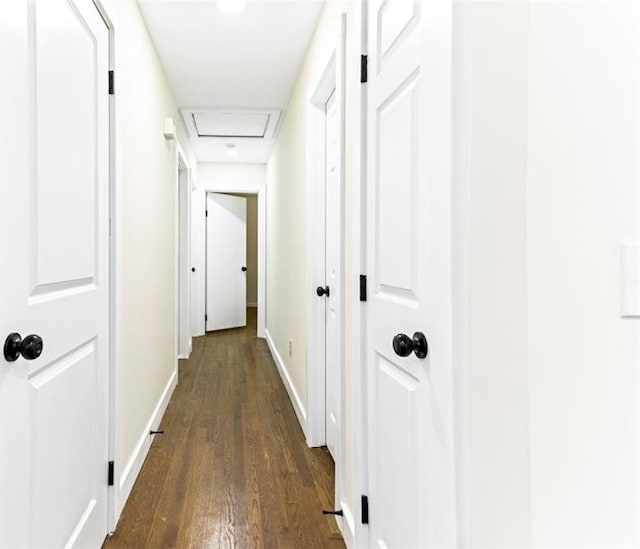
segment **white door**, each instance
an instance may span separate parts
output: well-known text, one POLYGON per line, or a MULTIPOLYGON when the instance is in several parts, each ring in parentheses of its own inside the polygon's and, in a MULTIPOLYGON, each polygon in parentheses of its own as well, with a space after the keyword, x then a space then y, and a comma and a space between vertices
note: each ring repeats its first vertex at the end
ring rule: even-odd
POLYGON ((368 91, 368 273, 370 282, 367 345, 370 533, 372 546, 393 548, 442 547, 456 544, 451 342, 450 201, 450 112, 451 0, 372 0, 369 4, 368 25, 369 76, 368 91), (428 356, 420 358, 412 351, 415 332, 423 332, 428 342, 428 356), (394 337, 404 333, 409 339, 397 338, 399 355, 393 348, 394 337))
POLYGON ((206 330, 211 331, 246 326, 246 198, 216 193, 208 193, 207 198, 207 287, 206 330))
POLYGON ((108 31, 95 6, 89 1, 44 0, 30 3, 26 1, 0 2, 0 63, 4 75, 0 93, 0 190, 0 241, 2 257, 0 264, 0 332, 3 343, 10 332, 19 333, 26 344, 13 347, 24 354, 12 362, 0 356, 0 547, 100 547, 107 531, 108 393, 109 333, 109 186, 108 31), (39 334, 44 342, 40 356, 28 361, 38 349, 29 343, 28 334, 39 334))
POLYGON ((326 252, 325 267, 325 280, 330 292, 326 297, 325 320, 325 355, 326 367, 325 412, 326 444, 335 462, 340 400, 341 342, 341 293, 342 289, 341 272, 341 185, 340 162, 340 127, 335 90, 325 105, 325 175, 326 189, 325 248, 326 252))

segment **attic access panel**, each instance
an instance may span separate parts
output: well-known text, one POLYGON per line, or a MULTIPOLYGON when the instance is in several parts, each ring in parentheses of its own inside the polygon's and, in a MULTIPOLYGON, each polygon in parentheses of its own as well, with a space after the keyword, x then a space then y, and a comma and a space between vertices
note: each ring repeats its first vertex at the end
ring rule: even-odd
POLYGON ((243 137, 264 138, 268 125, 270 116, 265 113, 244 113, 222 112, 206 113, 196 112, 192 114, 196 130, 199 137, 243 137))
POLYGON ((273 139, 280 111, 276 110, 245 110, 213 109, 182 109, 184 118, 192 137, 201 138, 240 138, 273 139))

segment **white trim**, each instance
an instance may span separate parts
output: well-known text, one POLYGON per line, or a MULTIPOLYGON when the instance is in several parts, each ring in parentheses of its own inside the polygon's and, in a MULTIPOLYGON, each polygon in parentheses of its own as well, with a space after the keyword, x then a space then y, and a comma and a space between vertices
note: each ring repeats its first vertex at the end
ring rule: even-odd
POLYGON ((451 215, 452 333, 452 355, 454 398, 454 427, 456 464, 456 501, 458 546, 470 547, 472 542, 471 525, 471 468, 469 395, 470 359, 469 334, 470 318, 470 249, 471 231, 470 227, 471 211, 471 150, 469 141, 471 118, 470 96, 462 90, 472 90, 469 29, 474 17, 466 10, 456 10, 454 14, 457 31, 453 33, 452 86, 452 111, 456 113, 451 122, 452 133, 451 146, 451 215))
MULTIPOLYGON (((121 306, 122 296, 121 272, 119 256, 121 245, 121 232, 119 228, 121 224, 121 191, 118 184, 119 178, 117 174, 116 153, 116 110, 115 95, 109 95, 109 214, 110 218, 109 267, 109 335, 108 410, 107 425, 108 447, 108 460, 113 460, 116 453, 116 394, 118 367, 121 351, 121 344, 118 328, 121 323, 122 310, 121 306)), ((93 0, 94 5, 105 23, 108 30, 109 50, 108 70, 115 70, 115 46, 114 25, 101 0, 93 0)), ((108 486, 107 491, 107 531, 114 531, 119 515, 117 508, 117 502, 119 495, 115 486, 108 486)))
MULTIPOLYGON (((359 465, 352 469, 353 477, 351 481, 353 487, 352 492, 343 494, 358 505, 360 496, 369 494, 368 480, 369 468, 367 429, 368 424, 367 411, 368 372, 367 365, 367 329, 368 307, 367 302, 359 302, 359 288, 353 294, 358 303, 351 303, 351 318, 345 318, 345 328, 360 345, 352 345, 350 356, 345 356, 345 362, 354 364, 352 381, 345 390, 345 400, 350 400, 353 412, 352 425, 354 455, 352 460, 359 465)), ((367 206, 367 85, 362 85, 359 78, 353 79, 353 69, 348 68, 349 82, 358 88, 351 96, 353 109, 350 120, 358 123, 358 146, 351 149, 353 171, 348 175, 356 183, 348 187, 345 208, 345 219, 353 220, 353 225, 348 236, 351 240, 349 263, 345 265, 346 272, 356 275, 367 274, 367 206), (359 108, 359 112, 355 112, 355 103, 359 108)), ((360 50, 363 55, 368 53, 367 1, 354 4, 351 31, 359 33, 360 50)), ((343 530, 343 536, 348 547, 369 547, 369 527, 359 520, 355 523, 353 544, 349 544, 347 531, 343 530)), ((351 284, 359 284, 359 280, 352 280, 351 284)))
POLYGON ((191 301, 190 297, 191 285, 190 267, 191 259, 191 222, 190 218, 191 192, 191 170, 185 154, 179 143, 175 140, 175 149, 174 224, 174 261, 175 327, 175 349, 174 356, 181 359, 188 359, 192 345, 191 328, 191 301), (181 299, 180 274, 187 285, 186 298, 181 299), (180 252, 182 246, 186 246, 187 250, 185 256, 187 264, 182 265, 180 252), (181 184, 180 171, 186 172, 185 179, 181 184), (186 206, 185 217, 182 220, 181 206, 186 206), (180 334, 184 334, 181 342, 180 334))
MULTIPOLYGON (((233 184, 221 182, 202 186, 205 194, 210 192, 221 193, 248 194, 257 196, 257 211, 258 218, 257 222, 258 234, 258 271, 257 282, 258 286, 257 317, 257 337, 266 338, 266 235, 267 227, 266 216, 267 212, 266 205, 266 186, 253 183, 233 184)), ((201 270, 202 281, 206 281, 206 238, 204 238, 204 262, 205 268, 201 270)), ((200 298, 206 301, 206 282, 203 282, 204 291, 200 298)), ((206 222, 202 226, 206 235, 206 222)))
POLYGON ((171 376, 150 418, 142 432, 136 445, 129 459, 123 468, 117 484, 118 488, 118 498, 116 510, 116 516, 119 517, 129 496, 150 448, 153 439, 149 432, 158 428, 177 384, 178 380, 178 370, 176 369, 171 376))
POLYGON ((296 390, 282 359, 267 329, 266 331, 266 341, 281 378, 286 389, 303 432, 306 436, 307 426, 307 413, 300 397, 296 390))
POLYGON ((338 508, 342 509, 343 513, 342 521, 337 516, 336 518, 337 522, 347 548, 357 547, 356 540, 356 526, 354 514, 346 500, 341 499, 338 508))

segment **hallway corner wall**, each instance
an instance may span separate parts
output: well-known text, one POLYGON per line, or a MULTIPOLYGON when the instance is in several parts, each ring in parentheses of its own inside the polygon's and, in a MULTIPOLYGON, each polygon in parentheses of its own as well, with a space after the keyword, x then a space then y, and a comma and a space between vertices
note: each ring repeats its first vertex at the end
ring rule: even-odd
POLYGON ((114 38, 115 102, 115 198, 116 217, 113 222, 116 244, 115 278, 116 282, 115 393, 114 455, 109 457, 115 461, 115 521, 119 517, 151 443, 148 431, 159 423, 177 380, 175 286, 175 234, 177 206, 176 177, 176 143, 180 144, 187 156, 192 178, 197 177, 197 165, 167 80, 136 3, 107 0, 102 4, 113 25, 114 38), (163 119, 172 116, 177 128, 177 141, 165 140, 163 133, 163 119))

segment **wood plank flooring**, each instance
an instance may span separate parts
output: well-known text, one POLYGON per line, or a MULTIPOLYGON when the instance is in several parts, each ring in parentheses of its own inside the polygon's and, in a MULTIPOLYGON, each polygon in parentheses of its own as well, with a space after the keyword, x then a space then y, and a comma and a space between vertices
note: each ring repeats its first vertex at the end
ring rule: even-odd
POLYGON ((265 342, 255 337, 255 309, 249 309, 247 328, 215 332, 194 340, 192 357, 180 364, 179 383, 160 427, 166 434, 156 436, 148 456, 119 522, 115 535, 105 541, 104 549, 181 548, 254 548, 277 549, 337 548, 345 547, 333 517, 322 516, 321 509, 333 509, 333 462, 326 449, 308 449, 288 397, 265 342))

